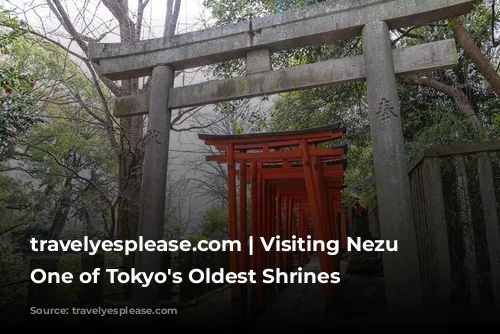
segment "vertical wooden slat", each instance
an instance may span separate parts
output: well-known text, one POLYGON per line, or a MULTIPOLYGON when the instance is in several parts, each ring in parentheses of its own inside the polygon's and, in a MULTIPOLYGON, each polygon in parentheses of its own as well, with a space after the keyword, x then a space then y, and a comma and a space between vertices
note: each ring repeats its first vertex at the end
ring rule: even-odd
POLYGON ((440 165, 440 159, 436 157, 430 157, 423 160, 424 188, 426 199, 426 205, 428 225, 431 230, 432 249, 435 274, 435 290, 433 302, 436 306, 446 306, 450 301, 452 286, 452 276, 448 234, 445 213, 445 207, 440 165))
POLYGON ((485 224, 487 240, 491 276, 493 299, 496 305, 500 305, 500 230, 496 204, 496 200, 492 167, 490 158, 487 152, 477 154, 478 162, 478 170, 485 224))
POLYGON ((428 288, 427 291, 429 299, 433 291, 433 265, 432 258, 431 241, 429 228, 427 222, 426 212, 425 207, 427 203, 424 191, 424 182, 425 182, 423 174, 423 164, 421 164, 418 169, 418 185, 420 201, 419 206, 419 210, 421 230, 421 243, 424 251, 425 271, 425 280, 428 288))
POLYGON ((459 214, 463 232, 463 240, 465 248, 465 256, 464 265, 466 278, 468 282, 470 290, 470 303, 474 305, 480 305, 480 295, 477 274, 477 265, 475 239, 473 230, 471 208, 471 201, 468 186, 468 179, 466 166, 464 156, 454 156, 454 162, 456 170, 457 184, 457 193, 459 204, 459 214))
POLYGON ((421 195, 423 200, 422 209, 422 221, 425 235, 426 255, 426 259, 428 263, 427 273, 428 275, 428 283, 433 292, 434 286, 434 258, 432 246, 432 232, 429 223, 427 213, 428 198, 425 195, 425 188, 427 181, 424 175, 424 168, 423 163, 420 168, 421 191, 421 195))
POLYGON ((427 296, 430 288, 428 284, 427 276, 428 270, 428 264, 426 260, 426 249, 424 227, 422 221, 422 202, 423 200, 421 192, 421 182, 422 182, 420 173, 421 169, 421 164, 415 168, 414 173, 413 183, 414 187, 413 189, 414 195, 413 206, 414 204, 414 218, 415 230, 417 238, 418 252, 419 257, 422 291, 425 299, 427 296))
MULTIPOLYGON (((418 176, 417 172, 418 170, 418 166, 411 172, 410 183, 410 188, 412 200, 413 214, 413 222, 415 225, 415 234, 417 238, 418 252, 420 267, 420 271, 421 277, 425 269, 425 263, 422 259, 422 246, 421 233, 419 221, 419 216, 418 205, 419 201, 417 185, 418 176)), ((425 294, 425 281, 422 280, 423 291, 425 294)))

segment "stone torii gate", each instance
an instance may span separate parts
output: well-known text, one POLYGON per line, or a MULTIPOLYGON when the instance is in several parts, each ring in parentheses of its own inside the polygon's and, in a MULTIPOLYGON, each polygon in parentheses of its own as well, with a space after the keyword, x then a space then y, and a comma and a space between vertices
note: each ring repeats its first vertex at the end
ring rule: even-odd
MULTIPOLYGON (((166 180, 171 110, 232 100, 357 81, 366 79, 375 167, 381 239, 399 240, 399 252, 383 254, 387 304, 398 309, 421 304, 420 278, 417 247, 412 215, 411 195, 405 160, 399 102, 396 87, 396 75, 418 73, 457 66, 456 45, 452 39, 395 50, 391 49, 390 30, 412 26, 465 14, 472 10, 474 1, 468 0, 346 0, 324 2, 254 20, 163 38, 150 39, 134 43, 90 44, 90 55, 93 61, 99 64, 104 75, 111 80, 118 80, 152 76, 150 92, 117 98, 114 112, 117 118, 149 114, 141 199, 141 214, 139 232, 145 238, 155 240, 163 237, 166 180), (270 54, 277 51, 357 37, 363 37, 363 55, 277 70, 271 70, 270 54), (173 87, 175 71, 246 57, 246 76, 212 81, 183 87, 173 87)), ((137 253, 136 270, 148 272, 159 271, 161 267, 161 254, 137 253)), ((133 295, 137 303, 147 305, 157 303, 159 286, 153 285, 133 295)))

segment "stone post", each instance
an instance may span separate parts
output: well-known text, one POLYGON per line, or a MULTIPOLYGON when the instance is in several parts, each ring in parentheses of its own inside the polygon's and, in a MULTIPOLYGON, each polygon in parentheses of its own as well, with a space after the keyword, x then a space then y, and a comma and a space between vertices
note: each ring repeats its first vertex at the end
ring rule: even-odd
MULTIPOLYGON (((141 193, 139 236, 143 236, 144 241, 151 240, 157 241, 163 238, 163 228, 164 224, 169 142, 171 122, 171 112, 168 108, 169 91, 173 87, 174 79, 174 69, 168 66, 158 66, 153 69, 150 95, 148 125, 148 129, 145 139, 145 151, 141 193)), ((162 252, 144 252, 136 252, 136 260, 135 267, 136 271, 149 273, 162 271, 162 252)), ((160 297, 160 285, 152 283, 146 288, 139 284, 135 285, 132 300, 134 304, 145 307, 157 303, 160 297)))
POLYGON ((398 240, 398 252, 383 252, 383 259, 386 299, 389 309, 403 311, 418 310, 422 307, 421 285, 416 237, 412 214, 412 208, 409 178, 405 159, 404 142, 400 112, 400 106, 398 97, 389 29, 386 23, 381 21, 375 21, 364 26, 362 31, 364 56, 366 66, 367 88, 367 93, 373 150, 380 224, 380 237, 384 240, 398 240))

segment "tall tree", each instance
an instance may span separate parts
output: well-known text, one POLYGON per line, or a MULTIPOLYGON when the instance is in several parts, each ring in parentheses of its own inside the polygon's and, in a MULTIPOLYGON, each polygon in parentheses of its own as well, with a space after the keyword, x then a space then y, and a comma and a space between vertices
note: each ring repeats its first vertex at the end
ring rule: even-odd
POLYGON ((9 161, 13 167, 0 168, 0 172, 13 170, 22 172, 22 184, 35 183, 37 188, 44 192, 47 209, 45 213, 48 220, 46 237, 58 240, 69 219, 85 225, 96 233, 103 231, 102 236, 112 238, 116 229, 115 223, 116 191, 116 158, 107 138, 107 131, 87 110, 92 110, 95 115, 102 115, 98 93, 95 87, 73 62, 68 57, 64 50, 42 39, 26 35, 15 44, 16 52, 9 56, 22 68, 37 75, 40 81, 40 85, 33 94, 38 115, 44 119, 44 123, 36 123, 26 134, 16 140, 17 145, 10 156, 9 161))
MULTIPOLYGON (((57 40, 47 31, 31 31, 32 34, 41 36, 62 47, 82 65, 82 69, 99 93, 102 114, 96 114, 92 108, 87 108, 88 113, 107 130, 108 140, 119 161, 119 199, 117 207, 118 237, 124 239, 134 239, 137 232, 139 216, 139 201, 141 181, 141 168, 143 156, 143 146, 145 117, 139 116, 121 119, 118 123, 113 117, 108 90, 115 96, 122 96, 149 89, 149 79, 142 86, 138 79, 124 80, 119 83, 110 80, 103 76, 99 66, 90 60, 88 43, 101 41, 110 34, 118 34, 121 43, 134 43, 143 38, 144 18, 145 11, 150 2, 149 0, 138 0, 136 13, 130 13, 129 0, 104 0, 97 3, 85 2, 70 10, 70 5, 60 0, 45 0, 46 5, 67 34, 63 40, 57 40), (99 19, 99 13, 106 9, 112 14, 113 22, 99 19), (75 51, 73 41, 78 46, 79 50, 75 51), (117 29, 113 28, 113 23, 117 23, 117 29), (68 45, 67 40, 73 42, 68 45)), ((167 36, 175 34, 181 4, 182 0, 168 0, 167 5, 164 34, 167 36)), ((62 35, 60 29, 58 29, 58 35, 62 35)))
POLYGON ((9 12, 0 5, 0 53, 4 59, 0 63, 0 161, 10 158, 14 154, 15 150, 16 139, 26 133, 29 128, 40 120, 35 114, 34 109, 35 99, 33 95, 33 91, 36 83, 36 76, 26 71, 13 55, 16 55, 19 51, 17 47, 23 40, 24 34, 19 28, 24 29, 28 27, 26 23, 18 21, 16 18, 11 17, 9 12))

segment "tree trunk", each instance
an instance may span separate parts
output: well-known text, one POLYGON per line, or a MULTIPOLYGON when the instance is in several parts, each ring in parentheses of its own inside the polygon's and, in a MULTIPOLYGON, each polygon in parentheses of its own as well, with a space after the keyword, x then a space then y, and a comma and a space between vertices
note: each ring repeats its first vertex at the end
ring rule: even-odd
POLYGON ((405 83, 413 85, 418 85, 434 89, 443 93, 447 95, 454 100, 457 105, 458 109, 465 119, 469 120, 476 128, 481 129, 481 123, 477 115, 465 94, 458 89, 440 82, 431 78, 421 77, 401 77, 401 80, 405 83))
POLYGON ((70 195, 65 192, 70 191, 72 178, 68 176, 65 180, 60 199, 58 200, 56 213, 54 215, 49 231, 48 240, 59 240, 63 229, 64 229, 70 210, 71 206, 71 202, 70 195))
POLYGON ((496 94, 500 97, 500 77, 493 66, 491 64, 471 37, 463 24, 461 18, 457 17, 452 21, 452 28, 455 34, 455 38, 458 44, 463 48, 467 55, 473 62, 477 69, 484 77, 496 94))

